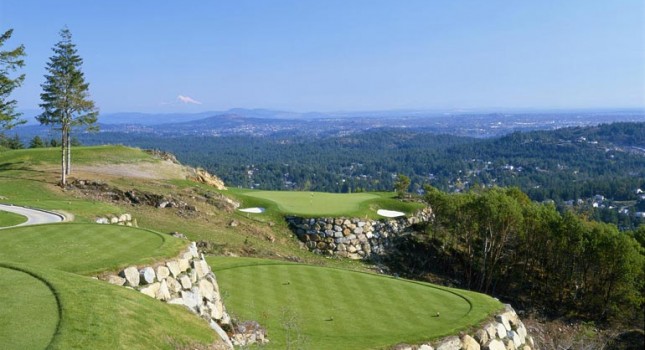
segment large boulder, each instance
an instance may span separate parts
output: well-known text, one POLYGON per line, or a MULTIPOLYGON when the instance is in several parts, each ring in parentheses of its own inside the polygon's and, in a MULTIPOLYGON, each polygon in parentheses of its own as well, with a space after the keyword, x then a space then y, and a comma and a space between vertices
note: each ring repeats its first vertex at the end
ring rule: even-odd
POLYGON ((181 271, 179 266, 179 262, 175 260, 171 260, 166 263, 166 265, 172 276, 175 277, 179 276, 179 274, 183 271, 181 271))
POLYGON ((475 339, 470 336, 466 334, 467 335, 465 335, 461 337, 462 349, 465 350, 480 350, 480 345, 475 339))
POLYGON ((198 282, 198 286, 201 294, 204 298, 210 301, 211 301, 215 298, 213 285, 208 281, 205 279, 203 279, 198 282))
POLYGON ((435 349, 438 350, 461 350, 462 346, 461 340, 457 337, 456 336, 452 336, 444 339, 438 344, 437 345, 435 349))
POLYGON ((160 288, 160 284, 159 282, 155 282, 153 283, 148 285, 144 287, 139 290, 140 292, 153 298, 156 298, 160 288))
POLYGON ((193 266, 194 270, 196 273, 198 278, 200 279, 206 276, 210 271, 210 269, 208 265, 205 260, 193 260, 193 266))
POLYGON ((483 347, 483 350, 506 350, 506 348, 504 344, 501 340, 495 339, 491 340, 483 347))
POLYGON ((139 271, 135 266, 131 266, 121 271, 120 276, 126 279, 126 285, 131 287, 135 287, 139 286, 140 282, 140 278, 139 271))
POLYGON ((158 280, 160 281, 167 278, 170 274, 170 270, 165 266, 158 266, 156 269, 156 275, 158 280))
POLYGON ((160 282, 160 284, 159 288, 155 296, 156 298, 163 301, 170 300, 171 297, 169 289, 166 280, 164 280, 160 282))
POLYGON ((115 275, 108 275, 106 279, 107 282, 114 285, 122 286, 126 283, 126 279, 122 277, 115 275))
POLYGON ((504 314, 500 314, 495 317, 495 319, 505 327, 506 331, 510 331, 512 330, 508 317, 504 314))
POLYGON ((154 282, 155 282, 156 275, 154 269, 151 267, 145 267, 139 271, 141 283, 146 284, 150 284, 154 282))
POLYGON ((174 278, 172 277, 167 277, 166 280, 168 287, 168 289, 171 294, 175 294, 179 293, 182 289, 182 287, 180 283, 174 278))
POLYGON ((181 285, 182 289, 186 290, 190 290, 192 287, 192 283, 190 277, 186 275, 181 275, 179 278, 179 282, 181 285))

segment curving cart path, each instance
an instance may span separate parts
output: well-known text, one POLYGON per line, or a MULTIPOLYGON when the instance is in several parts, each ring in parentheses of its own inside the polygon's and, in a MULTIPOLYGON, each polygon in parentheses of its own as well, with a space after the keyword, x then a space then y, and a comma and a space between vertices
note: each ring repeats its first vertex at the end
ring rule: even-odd
POLYGON ((11 227, 23 226, 30 225, 52 223, 61 222, 65 219, 63 215, 57 214, 52 212, 36 209, 4 204, 0 204, 0 210, 15 213, 26 217, 29 219, 25 222, 11 227))

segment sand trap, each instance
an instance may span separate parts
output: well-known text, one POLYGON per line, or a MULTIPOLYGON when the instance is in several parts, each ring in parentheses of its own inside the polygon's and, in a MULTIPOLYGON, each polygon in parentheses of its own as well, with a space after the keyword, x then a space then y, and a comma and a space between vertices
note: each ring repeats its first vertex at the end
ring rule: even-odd
POLYGON ((253 208, 248 208, 238 209, 239 211, 249 213, 262 213, 266 210, 264 208, 256 207, 251 207, 253 208))
POLYGON ((379 209, 376 214, 386 217, 394 218, 395 217, 405 216, 405 213, 402 212, 389 210, 379 209))

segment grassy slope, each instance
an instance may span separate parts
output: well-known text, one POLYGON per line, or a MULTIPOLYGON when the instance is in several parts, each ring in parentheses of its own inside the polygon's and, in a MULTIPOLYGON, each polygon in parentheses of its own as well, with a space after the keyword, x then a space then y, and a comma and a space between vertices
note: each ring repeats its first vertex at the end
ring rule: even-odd
MULTIPOLYGON (((42 345, 48 333, 45 345, 51 341, 51 349, 174 349, 176 345, 199 344, 206 345, 214 342, 217 338, 206 323, 180 306, 165 304, 139 293, 92 279, 61 271, 39 267, 3 263, 1 271, 24 271, 47 282, 60 303, 60 314, 51 311, 51 298, 42 301, 28 297, 27 285, 20 284, 14 287, 25 296, 2 306, 10 310, 14 310, 26 304, 39 309, 35 318, 29 320, 30 324, 37 325, 38 318, 49 319, 49 329, 44 328, 35 330, 14 327, 13 319, 9 332, 15 332, 12 339, 0 338, 0 349, 35 349, 43 347, 24 346, 27 337, 38 336, 42 345), (51 339, 51 320, 60 317, 60 323, 51 339)), ((0 314, 0 320, 6 322, 4 314, 0 314)), ((8 328, 2 327, 5 333, 8 328)))
POLYGON ((0 317, 0 349, 43 349, 48 345, 56 331, 59 320, 58 303, 52 290, 41 280, 25 272, 0 266, 0 303, 2 310, 0 317))
POLYGON ((420 342, 451 334, 484 320, 494 310, 501 307, 500 303, 485 295, 394 278, 345 270, 246 258, 220 258, 209 259, 216 273, 229 310, 242 319, 256 319, 267 326, 271 339, 268 348, 279 349, 286 348, 288 333, 285 329, 291 321, 291 337, 304 336, 308 340, 304 347, 310 349, 364 349, 381 348, 401 342, 420 342), (437 312, 441 313, 439 317, 432 317, 437 312))
POLYGON ((14 213, 4 211, 0 211, 0 227, 5 227, 14 226, 23 223, 27 221, 27 218, 21 215, 14 213))

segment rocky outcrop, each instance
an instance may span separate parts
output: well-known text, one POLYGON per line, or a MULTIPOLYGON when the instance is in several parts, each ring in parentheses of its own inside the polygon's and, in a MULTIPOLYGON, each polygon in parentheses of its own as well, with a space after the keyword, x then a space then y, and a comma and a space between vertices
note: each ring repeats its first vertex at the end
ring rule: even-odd
POLYGON ((234 345, 247 345, 254 342, 261 343, 268 342, 265 331, 258 325, 254 323, 246 323, 242 325, 234 325, 223 303, 216 277, 202 255, 198 253, 196 243, 192 242, 186 251, 182 252, 176 259, 172 259, 154 266, 131 266, 122 270, 116 275, 107 275, 99 277, 112 284, 132 288, 150 297, 165 302, 184 306, 207 321, 211 327, 232 349, 234 345))
POLYGON ((95 218, 95 222, 99 224, 113 224, 138 227, 137 220, 133 218, 131 214, 127 213, 122 214, 116 214, 118 215, 111 214, 95 218))
POLYGON ((462 333, 458 336, 450 336, 436 341, 418 345, 410 345, 398 344, 391 349, 404 350, 476 350, 527 350, 536 349, 535 344, 532 337, 527 334, 527 329, 511 306, 506 304, 504 310, 495 315, 494 320, 486 323, 482 326, 466 333, 462 333))
POLYGON ((190 168, 190 174, 186 177, 190 180, 212 186, 219 190, 226 190, 224 183, 221 179, 216 176, 211 174, 207 171, 201 168, 194 168, 196 169, 190 168))
POLYGON ((367 220, 358 218, 304 218, 291 216, 286 218, 288 225, 298 238, 308 249, 314 253, 353 259, 364 259, 374 255, 382 255, 388 249, 393 238, 410 233, 414 230, 414 225, 431 220, 432 212, 429 207, 412 216, 393 219, 367 220))

